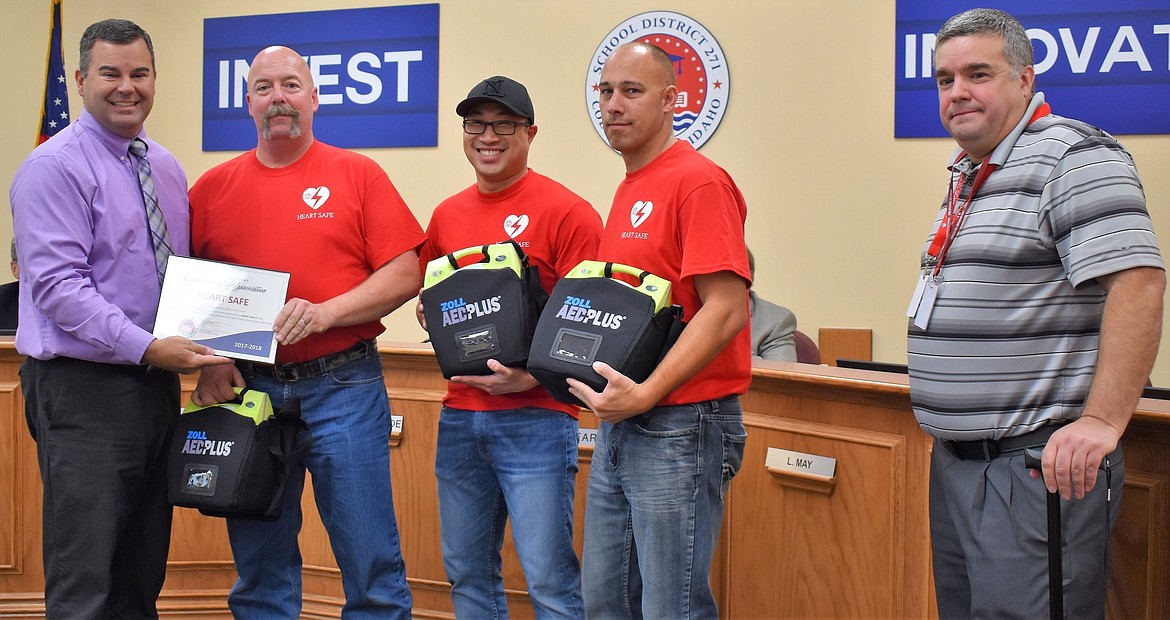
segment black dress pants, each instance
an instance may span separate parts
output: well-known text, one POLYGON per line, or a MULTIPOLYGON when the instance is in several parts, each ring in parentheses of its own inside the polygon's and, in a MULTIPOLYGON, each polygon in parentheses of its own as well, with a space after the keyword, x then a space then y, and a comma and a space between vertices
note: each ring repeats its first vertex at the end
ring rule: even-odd
POLYGON ((164 580, 170 535, 172 510, 166 496, 166 449, 180 409, 178 375, 141 366, 106 364, 67 358, 44 360, 27 358, 20 371, 26 418, 37 447, 38 462, 43 484, 43 545, 47 618, 92 619, 157 618, 156 602, 164 580))

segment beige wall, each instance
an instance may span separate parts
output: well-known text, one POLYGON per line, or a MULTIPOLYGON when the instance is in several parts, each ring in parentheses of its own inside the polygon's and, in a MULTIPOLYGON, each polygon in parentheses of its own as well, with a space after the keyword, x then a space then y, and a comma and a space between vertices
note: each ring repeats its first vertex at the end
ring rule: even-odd
MULTIPOLYGON (((549 0, 441 1, 440 131, 438 148, 367 150, 385 168, 424 226, 435 203, 473 181, 472 173, 462 153, 455 105, 482 77, 501 72, 526 83, 532 92, 540 131, 531 155, 531 165, 580 193, 604 214, 623 169, 621 162, 597 137, 584 108, 584 80, 591 55, 603 35, 623 19, 648 10, 669 9, 692 16, 715 34, 730 63, 732 93, 724 122, 702 151, 727 169, 738 182, 749 203, 747 238, 758 259, 756 291, 795 310, 802 330, 815 336, 819 327, 872 327, 875 359, 905 361, 904 312, 913 284, 918 255, 945 182, 943 164, 953 145, 945 139, 893 140, 894 0, 762 0, 717 4, 707 0, 676 0, 670 3, 618 0, 573 3, 549 0)), ((154 37, 159 71, 158 93, 147 131, 179 156, 191 180, 230 154, 200 152, 202 19, 208 17, 405 4, 412 2, 295 0, 281 2, 109 0, 64 0, 66 67, 77 67, 77 42, 86 24, 108 17, 125 17, 140 23, 154 37)), ((0 183, 5 189, 34 140, 40 102, 49 0, 7 0, 0 51, 10 71, 9 112, 0 123, 6 148, 0 155, 0 183)), ((1143 174, 1151 212, 1163 240, 1170 238, 1170 137, 1122 136, 1143 174)), ((387 318, 387 339, 415 341, 425 337, 409 313, 401 310, 387 318)), ((1154 384, 1170 386, 1170 354, 1165 354, 1155 371, 1154 384)), ((0 239, 11 236, 10 217, 0 217, 0 239)), ((82 105, 74 93, 70 107, 76 116, 82 105)))

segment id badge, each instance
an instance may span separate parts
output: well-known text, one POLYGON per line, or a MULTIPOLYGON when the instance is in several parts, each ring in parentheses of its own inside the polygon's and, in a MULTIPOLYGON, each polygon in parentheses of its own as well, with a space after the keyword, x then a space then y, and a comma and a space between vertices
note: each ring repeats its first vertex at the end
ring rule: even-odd
POLYGON ((930 278, 925 286, 914 316, 914 325, 921 330, 925 330, 929 322, 935 303, 938 293, 944 283, 941 278, 930 278))
POLYGON ((916 313, 926 288, 931 278, 929 272, 921 274, 908 306, 906 313, 906 317, 914 317, 916 313))

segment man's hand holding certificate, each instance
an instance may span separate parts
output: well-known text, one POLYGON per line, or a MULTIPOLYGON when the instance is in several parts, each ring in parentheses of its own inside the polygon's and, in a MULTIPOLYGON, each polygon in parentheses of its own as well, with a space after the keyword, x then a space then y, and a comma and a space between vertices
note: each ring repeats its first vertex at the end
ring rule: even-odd
POLYGON ((191 258, 171 256, 168 261, 154 332, 157 338, 179 335, 212 348, 220 355, 239 359, 270 363, 274 363, 277 343, 273 325, 285 302, 289 278, 288 273, 191 258))

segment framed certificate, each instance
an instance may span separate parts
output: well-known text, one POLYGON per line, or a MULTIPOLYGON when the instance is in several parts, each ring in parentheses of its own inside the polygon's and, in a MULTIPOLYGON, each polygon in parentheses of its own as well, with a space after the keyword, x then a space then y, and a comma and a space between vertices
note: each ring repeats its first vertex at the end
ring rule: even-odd
POLYGON ((277 315, 286 302, 289 273, 172 255, 168 260, 153 336, 160 338, 178 335, 212 348, 220 355, 239 359, 269 363, 274 363, 277 344, 273 327, 277 315))

